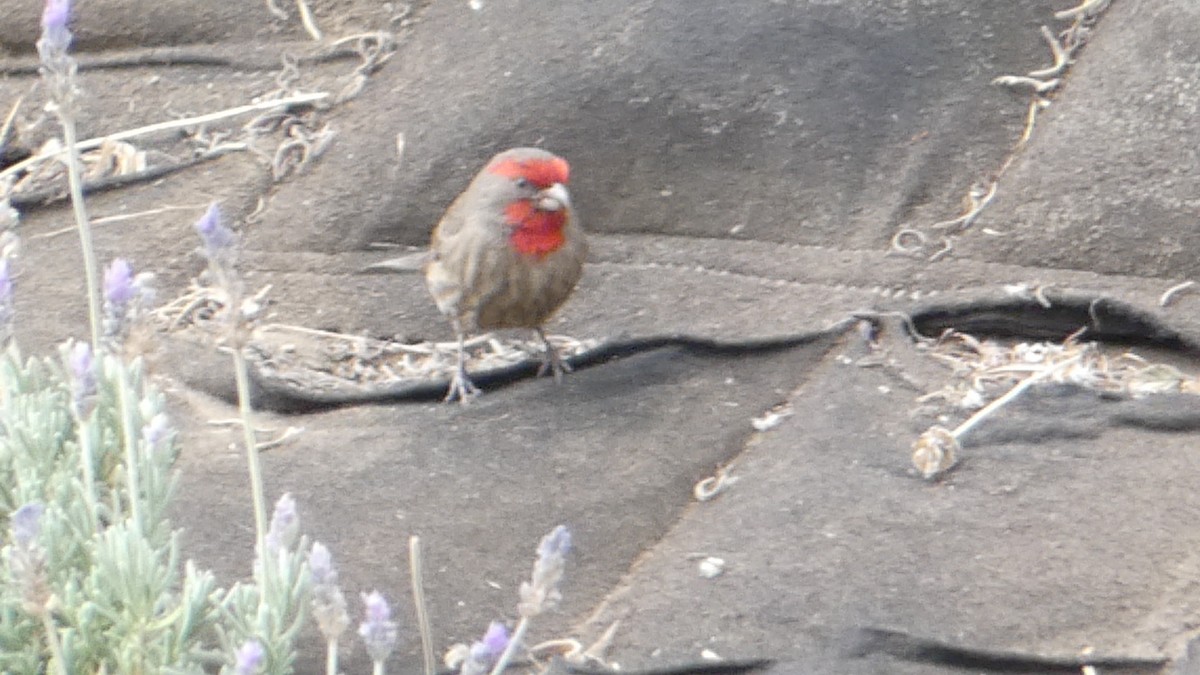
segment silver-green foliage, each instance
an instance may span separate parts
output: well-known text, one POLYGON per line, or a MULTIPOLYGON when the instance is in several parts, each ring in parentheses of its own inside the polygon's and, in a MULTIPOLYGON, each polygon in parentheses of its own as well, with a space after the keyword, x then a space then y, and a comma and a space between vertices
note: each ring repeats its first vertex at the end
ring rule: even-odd
MULTIPOLYGON (((149 673, 171 668, 200 673, 195 636, 215 615, 207 600, 211 592, 212 578, 188 568, 181 579, 177 539, 165 517, 176 482, 171 468, 178 450, 172 433, 146 439, 142 431, 165 409, 162 396, 145 385, 141 368, 107 356, 101 362, 94 408, 85 422, 78 425, 70 409, 71 394, 63 363, 50 359, 23 359, 11 345, 0 357, 0 515, 6 518, 25 503, 44 504, 37 544, 44 552, 46 593, 45 608, 30 607, 22 579, 13 577, 11 564, 5 564, 0 583, 0 670, 16 673, 44 673, 47 659, 45 627, 35 614, 47 610, 61 642, 65 664, 71 672, 149 673), (80 433, 90 436, 95 485, 86 485, 81 476, 80 433), (127 457, 136 457, 139 480, 138 494, 129 494, 127 457), (97 524, 94 528, 83 494, 93 489, 97 497, 97 524), (133 454, 125 453, 123 420, 135 430, 133 454), (139 500, 144 525, 132 522, 132 500, 139 500), (122 412, 119 404, 123 385, 130 410, 122 412)), ((12 541, 4 548, 4 561, 11 561, 12 541)))
POLYGON ((266 672, 287 672, 294 657, 292 645, 307 600, 308 576, 303 557, 306 542, 285 542, 268 556, 269 565, 256 564, 254 580, 225 592, 215 588, 211 574, 180 563, 178 535, 166 518, 177 480, 172 466, 179 449, 174 434, 166 423, 164 397, 147 385, 142 367, 109 355, 99 360, 94 406, 82 420, 74 417, 66 348, 61 359, 24 359, 12 345, 0 353, 0 523, 25 504, 43 504, 35 545, 45 567, 37 574, 45 588, 30 590, 29 574, 20 574, 14 561, 15 543, 9 531, 0 559, 0 669, 4 673, 200 673, 230 663, 230 654, 240 641, 253 638, 267 645, 266 672), (85 484, 81 433, 89 442, 94 486, 85 484), (53 663, 46 632, 51 626, 61 646, 63 664, 53 663), (95 521, 83 495, 94 490, 95 521), (129 460, 138 464, 132 474, 129 460))

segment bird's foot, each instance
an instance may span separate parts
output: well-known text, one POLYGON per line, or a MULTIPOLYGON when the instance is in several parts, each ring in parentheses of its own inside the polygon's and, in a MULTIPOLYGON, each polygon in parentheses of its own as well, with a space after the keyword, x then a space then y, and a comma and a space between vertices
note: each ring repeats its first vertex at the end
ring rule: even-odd
POLYGON ((447 403, 457 399, 461 405, 467 405, 482 392, 467 376, 465 370, 459 369, 455 374, 451 381, 448 392, 443 401, 447 403))
POLYGON ((555 347, 547 340, 543 338, 546 351, 543 355, 542 363, 538 371, 538 377, 544 376, 548 373, 552 373, 556 384, 561 384, 564 373, 572 372, 572 367, 560 355, 555 347))

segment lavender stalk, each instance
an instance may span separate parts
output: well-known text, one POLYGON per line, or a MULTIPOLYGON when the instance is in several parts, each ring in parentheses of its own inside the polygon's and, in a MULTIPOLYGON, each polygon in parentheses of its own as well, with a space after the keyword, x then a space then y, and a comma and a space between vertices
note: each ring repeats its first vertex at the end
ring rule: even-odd
POLYGON ((75 119, 75 106, 77 91, 75 83, 77 64, 68 52, 72 37, 67 25, 70 14, 70 0, 47 0, 42 17, 42 35, 37 44, 41 62, 41 74, 51 93, 52 102, 47 106, 58 118, 63 129, 65 158, 71 202, 80 237, 87 291, 88 309, 92 344, 99 347, 101 334, 101 311, 100 294, 97 285, 97 266, 89 219, 83 197, 77 134, 75 119))
POLYGON ((561 581, 565 567, 565 561, 571 545, 571 537, 567 527, 560 525, 541 540, 538 549, 538 557, 535 562, 531 580, 521 584, 519 591, 521 600, 518 606, 518 611, 521 617, 511 639, 491 671, 491 675, 500 675, 504 670, 522 643, 529 626, 530 620, 543 612, 556 606, 561 597, 558 587, 561 581))

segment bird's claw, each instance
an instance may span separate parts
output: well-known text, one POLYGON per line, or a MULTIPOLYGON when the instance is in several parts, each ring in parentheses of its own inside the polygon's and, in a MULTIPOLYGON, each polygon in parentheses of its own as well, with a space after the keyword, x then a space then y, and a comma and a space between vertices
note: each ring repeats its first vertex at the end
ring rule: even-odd
POLYGON ((544 376, 548 372, 552 372, 556 383, 561 385, 564 373, 573 371, 570 364, 563 360, 557 350, 547 337, 543 328, 538 327, 534 330, 543 344, 545 351, 543 356, 543 360, 538 372, 538 377, 544 376))
POLYGON ((552 373, 556 384, 561 384, 563 378, 563 374, 573 372, 571 365, 562 358, 554 347, 547 343, 546 346, 547 350, 543 356, 543 359, 538 371, 537 376, 542 377, 548 373, 552 373))
POLYGON ((448 403, 457 399, 461 405, 468 405, 470 401, 480 394, 482 391, 475 386, 463 371, 457 371, 450 383, 448 393, 442 401, 448 403))

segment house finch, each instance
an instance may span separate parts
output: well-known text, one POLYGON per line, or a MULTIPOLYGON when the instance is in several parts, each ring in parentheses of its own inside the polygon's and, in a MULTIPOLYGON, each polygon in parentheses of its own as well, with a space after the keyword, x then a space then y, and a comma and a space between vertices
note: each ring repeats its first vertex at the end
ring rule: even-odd
POLYGON ((546 348, 541 374, 551 371, 558 382, 567 368, 541 327, 571 294, 580 277, 588 246, 571 207, 568 190, 569 166, 564 159, 536 148, 515 148, 494 156, 450 206, 433 231, 429 254, 423 267, 427 286, 440 311, 450 319, 459 343, 457 369, 445 400, 459 399, 464 404, 480 392, 466 374, 464 340, 468 331, 513 328, 533 329, 546 348))

